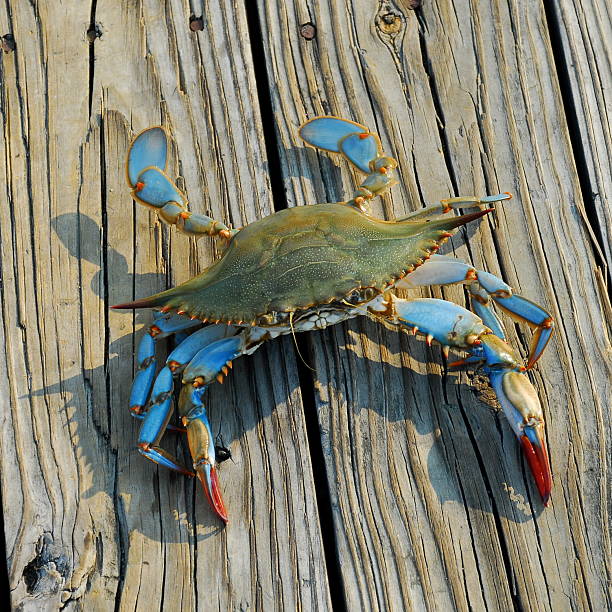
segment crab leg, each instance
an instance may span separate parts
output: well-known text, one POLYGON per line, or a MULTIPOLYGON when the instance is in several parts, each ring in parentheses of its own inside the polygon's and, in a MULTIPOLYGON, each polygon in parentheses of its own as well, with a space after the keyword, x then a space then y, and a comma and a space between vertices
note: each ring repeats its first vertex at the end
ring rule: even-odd
POLYGON ((409 288, 418 286, 443 285, 458 283, 465 283, 472 299, 472 307, 485 323, 498 337, 505 339, 505 333, 501 322, 491 307, 493 301, 517 321, 527 324, 536 330, 530 348, 527 367, 532 368, 543 352, 553 332, 554 324, 551 315, 538 305, 518 295, 513 295, 513 289, 498 277, 490 273, 479 270, 457 259, 448 256, 434 255, 424 265, 418 268, 396 284, 397 288, 409 288))
POLYGON ((183 383, 195 383, 195 386, 206 386, 216 379, 222 382, 223 374, 227 374, 227 370, 233 359, 241 355, 242 338, 239 335, 234 337, 217 340, 198 352, 183 371, 183 383))
POLYGON ((192 457, 194 469, 202 485, 209 504, 218 517, 226 523, 228 522, 228 514, 224 504, 216 468, 216 454, 212 431, 202 401, 202 395, 207 387, 197 387, 187 382, 182 388, 179 399, 179 412, 183 414, 182 421, 187 431, 187 436, 190 453, 192 457))
POLYGON ((242 333, 214 341, 195 353, 187 366, 183 371, 182 379, 183 385, 179 399, 179 413, 186 428, 189 447, 193 462, 194 469, 203 487, 210 506, 220 519, 227 523, 228 516, 223 500, 216 468, 216 456, 212 432, 202 400, 202 395, 209 385, 215 381, 223 382, 223 377, 228 374, 232 360, 244 354, 254 352, 266 338, 266 334, 257 328, 246 328, 242 333))
MULTIPOLYGON (((447 198, 435 203, 427 205, 423 208, 416 210, 401 218, 402 221, 406 220, 417 221, 437 216, 451 212, 454 208, 447 198)), ((461 197, 455 203, 457 208, 460 206, 466 207, 475 206, 480 203, 477 198, 461 197)))
POLYGON ((185 317, 174 315, 158 316, 154 323, 149 327, 140 344, 138 354, 139 369, 133 383, 130 399, 130 410, 132 415, 143 420, 137 444, 140 453, 153 462, 184 474, 193 476, 193 473, 181 466, 173 456, 158 445, 166 429, 183 430, 169 423, 172 413, 173 374, 182 366, 176 359, 196 352, 228 332, 227 326, 215 325, 198 331, 179 344, 172 353, 174 360, 168 358, 166 366, 158 373, 153 386, 151 401, 146 405, 155 373, 156 361, 154 356, 156 339, 194 327, 200 321, 193 321, 185 317))
POLYGON ((332 152, 340 153, 356 168, 367 176, 358 187, 353 198, 344 204, 354 206, 369 215, 369 201, 381 194, 398 182, 392 175, 394 170, 398 165, 396 160, 383 154, 380 138, 375 133, 371 133, 365 126, 351 121, 331 116, 319 116, 308 121, 300 127, 299 136, 307 143, 314 147, 332 152))
POLYGON ((163 449, 159 445, 172 414, 172 401, 173 379, 172 373, 168 367, 164 367, 157 376, 153 389, 152 400, 145 415, 140 431, 137 445, 140 453, 149 459, 158 464, 192 477, 193 473, 187 470, 169 453, 163 449))
POLYGON ((505 333, 502 323, 491 308, 491 295, 478 285, 479 272, 474 267, 455 258, 435 254, 424 265, 418 268, 396 284, 396 288, 408 289, 420 286, 445 285, 460 283, 466 284, 472 298, 472 308, 483 321, 498 337, 505 339, 505 333))
POLYGON ((473 196, 465 196, 443 199, 436 203, 427 206, 397 220, 399 221, 420 221, 444 214, 460 208, 468 208, 480 205, 489 205, 496 202, 512 199, 512 195, 508 192, 504 193, 480 198, 473 196))
POLYGON ((544 434, 544 423, 542 410, 535 390, 524 373, 525 368, 511 347, 489 329, 477 315, 453 303, 442 300, 427 298, 408 300, 390 296, 390 302, 370 309, 370 316, 383 318, 387 323, 425 334, 429 345, 434 338, 444 346, 468 350, 470 355, 463 363, 479 364, 488 376, 511 426, 521 444, 544 504, 548 505, 552 484, 552 478, 544 434))
POLYGON ((507 419, 520 442, 544 505, 548 505, 552 487, 552 476, 546 442, 543 412, 535 389, 524 373, 524 368, 510 347, 503 341, 492 334, 481 336, 483 353, 486 359, 484 370, 488 375, 507 419))
POLYGON ((167 158, 167 137, 164 127, 157 126, 143 131, 131 143, 127 158, 127 177, 133 198, 143 204, 154 209, 162 220, 171 225, 176 225, 179 230, 191 236, 216 235, 228 239, 237 232, 230 229, 224 224, 207 216, 187 211, 187 198, 166 174, 167 158))
POLYGON ((155 375, 157 363, 155 357, 155 339, 147 332, 141 340, 139 344, 137 356, 137 371, 132 384, 129 402, 129 409, 133 416, 138 417, 142 415, 144 407, 147 401, 155 375))
POLYGON ((420 332, 426 335, 427 341, 429 345, 434 339, 445 347, 469 349, 480 343, 479 337, 490 331, 483 323, 480 318, 473 313, 451 302, 432 298, 425 298, 406 300, 392 296, 392 302, 394 317, 393 323, 409 328, 412 333, 420 332))
POLYGON ((520 296, 514 295, 507 297, 493 297, 496 303, 514 319, 526 323, 535 330, 530 347, 528 359, 527 368, 532 368, 540 357, 547 345, 552 335, 554 328, 554 322, 550 314, 538 305, 520 296))
POLYGON ((201 325, 200 321, 177 315, 164 315, 160 314, 148 328, 139 345, 137 355, 137 372, 132 385, 129 403, 129 408, 132 415, 138 418, 142 418, 146 403, 155 375, 156 369, 155 348, 156 340, 181 331, 201 325))
MULTIPOLYGON (((237 330, 234 326, 212 325, 198 331, 189 336, 175 348, 169 356, 165 367, 161 370, 155 379, 150 403, 138 412, 132 410, 133 414, 143 419, 138 440, 139 452, 155 463, 189 476, 195 475, 179 464, 175 457, 160 447, 159 443, 167 428, 173 428, 169 423, 173 410, 172 403, 174 382, 173 377, 184 368, 186 363, 199 353, 206 353, 206 347, 218 344, 219 340, 230 334, 235 334, 237 330)), ((217 477, 202 467, 202 457, 201 446, 207 448, 207 456, 213 458, 212 465, 214 466, 215 451, 210 429, 202 404, 199 397, 205 387, 200 387, 195 395, 183 389, 179 402, 179 412, 186 428, 190 449, 198 449, 194 459, 194 468, 202 481, 202 473, 206 477, 204 482, 212 486, 217 477), (198 410, 192 415, 191 411, 194 406, 198 410), (203 423, 206 427, 202 431, 203 423)), ((139 362, 150 362, 143 371, 151 378, 150 369, 154 369, 154 336, 159 337, 195 325, 190 319, 174 315, 158 318, 145 335, 139 351, 139 362), (147 354, 143 361, 140 353, 147 354)), ((133 392, 144 405, 151 385, 136 381, 134 388, 138 391, 133 392)), ((204 487, 210 500, 219 499, 219 491, 204 487)), ((220 504, 211 502, 214 509, 225 520, 220 504)), ((195 392, 197 385, 184 385, 195 392)))
POLYGON ((138 449, 145 457, 158 464, 190 476, 195 474, 182 466, 172 455, 160 447, 159 443, 166 429, 171 428, 173 377, 182 372, 183 386, 179 396, 178 411, 185 429, 195 472, 201 482, 208 500, 213 510, 226 523, 228 519, 216 471, 217 461, 212 432, 201 397, 208 386, 217 379, 220 383, 231 367, 231 361, 242 354, 251 354, 272 335, 265 329, 254 327, 241 328, 234 325, 210 325, 191 334, 178 344, 168 357, 166 363, 155 379, 150 404, 146 404, 155 372, 155 340, 171 334, 181 334, 186 330, 202 324, 198 319, 194 320, 182 315, 163 315, 156 318, 141 341, 138 352, 138 372, 132 387, 130 406, 132 414, 143 420, 138 440, 138 449))
POLYGON ((203 349, 221 339, 234 335, 238 332, 238 328, 234 326, 221 324, 216 324, 205 327, 195 332, 178 345, 169 355, 166 362, 167 365, 174 374, 181 372, 188 363, 192 361, 196 354, 203 349))

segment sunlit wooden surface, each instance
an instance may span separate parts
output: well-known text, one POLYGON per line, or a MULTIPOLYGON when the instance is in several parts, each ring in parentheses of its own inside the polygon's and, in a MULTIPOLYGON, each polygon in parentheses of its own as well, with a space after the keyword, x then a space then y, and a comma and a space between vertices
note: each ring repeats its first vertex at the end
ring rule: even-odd
MULTIPOLYGON (((452 1, 370 0, 208 2, 180 0, 28 2, 10 0, 0 7, 0 112, 2 116, 0 196, 0 306, 1 488, 12 607, 21 610, 247 610, 449 610, 602 610, 611 606, 610 500, 611 312, 606 283, 611 258, 610 107, 612 36, 609 7, 604 0, 541 2, 452 1), (135 449, 138 426, 127 411, 134 347, 152 314, 110 311, 108 305, 155 292, 193 277, 215 258, 215 242, 189 240, 131 201, 124 177, 124 158, 131 135, 150 125, 165 124, 174 138, 170 172, 188 192, 190 207, 240 227, 277 209, 349 198, 358 179, 343 160, 304 147, 296 136, 299 124, 321 113, 358 120, 380 134, 385 151, 399 160, 401 183, 374 206, 376 215, 390 219, 444 197, 511 191, 515 199, 498 207, 495 217, 456 235, 446 250, 504 278, 517 292, 551 310, 558 332, 531 376, 544 405, 555 486, 550 509, 543 509, 518 445, 482 376, 446 371, 439 348, 386 330, 364 319, 297 338, 304 365, 290 336, 273 342, 251 357, 236 361, 232 377, 210 392, 210 417, 219 440, 233 456, 219 467, 231 523, 223 530, 194 483, 145 461, 135 449)), ((511 343, 526 356, 531 333, 506 319, 511 343)), ((422 292, 466 304, 462 287, 422 292)), ((169 433, 165 442, 187 462, 181 439, 169 433)))

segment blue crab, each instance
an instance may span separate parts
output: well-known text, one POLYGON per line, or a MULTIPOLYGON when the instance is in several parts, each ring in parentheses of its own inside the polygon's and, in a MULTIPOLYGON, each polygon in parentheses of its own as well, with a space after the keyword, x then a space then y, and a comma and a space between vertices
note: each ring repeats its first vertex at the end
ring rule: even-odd
POLYGON ((148 128, 134 139, 127 155, 127 175, 134 199, 155 210, 163 221, 194 237, 209 235, 224 239, 228 245, 221 257, 200 275, 170 290, 113 308, 154 308, 160 311, 140 342, 137 357, 138 369, 131 389, 130 412, 142 421, 137 448, 146 458, 184 474, 199 477, 212 509, 223 522, 228 520, 216 468, 219 459, 202 396, 215 380, 222 381, 235 358, 252 353, 265 342, 283 334, 323 328, 357 316, 367 316, 391 328, 424 335, 427 342, 438 341, 447 357, 450 347, 468 354, 455 364, 477 367, 487 374, 510 425, 519 440, 545 506, 549 501, 552 479, 544 432, 543 412, 536 392, 525 373, 538 360, 553 332, 553 319, 543 308, 519 296, 501 279, 452 257, 435 253, 457 228, 491 212, 491 207, 458 217, 455 209, 486 206, 511 198, 510 194, 446 199, 391 222, 371 217, 368 202, 392 186, 396 160, 383 154, 380 139, 363 126, 348 120, 325 116, 312 119, 300 127, 300 136, 308 145, 343 155, 365 178, 349 201, 284 209, 238 230, 206 216, 188 211, 186 197, 166 174, 167 136, 163 127, 148 128), (393 290, 428 285, 444 285, 465 283, 474 312, 448 301, 427 298, 401 299, 393 290), (506 342, 503 327, 492 304, 535 329, 526 365, 506 342), (159 445, 166 429, 185 429, 194 469, 187 469, 159 445), (155 356, 155 341, 163 336, 183 334, 158 373, 155 356), (183 428, 171 424, 175 381, 181 384, 177 408, 183 428))

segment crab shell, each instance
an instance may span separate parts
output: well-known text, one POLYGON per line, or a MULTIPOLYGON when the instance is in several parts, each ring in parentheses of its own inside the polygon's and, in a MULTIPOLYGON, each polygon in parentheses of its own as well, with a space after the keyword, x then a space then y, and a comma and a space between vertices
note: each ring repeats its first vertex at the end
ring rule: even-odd
POLYGON ((473 214, 419 222, 407 221, 388 222, 368 216, 356 208, 343 203, 329 203, 286 209, 250 224, 236 234, 221 257, 201 274, 174 288, 120 307, 158 307, 164 310, 175 310, 203 320, 265 325, 272 313, 296 312, 343 299, 367 288, 376 295, 423 263, 451 235, 449 231, 489 212, 481 211, 473 214))

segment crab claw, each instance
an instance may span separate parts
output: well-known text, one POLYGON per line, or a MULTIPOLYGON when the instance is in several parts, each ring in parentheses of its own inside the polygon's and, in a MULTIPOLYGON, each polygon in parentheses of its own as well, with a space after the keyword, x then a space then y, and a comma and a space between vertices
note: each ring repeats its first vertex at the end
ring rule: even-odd
POLYGON ((522 445, 524 454, 528 462, 533 475, 544 506, 548 506, 550 496, 552 487, 552 475, 550 470, 549 459, 544 434, 544 423, 538 423, 535 425, 526 425, 524 429, 524 433, 520 440, 522 445))
POLYGON ((184 384, 179 397, 179 412, 183 413, 182 421, 187 431, 187 439, 189 448, 193 461, 193 466, 201 483, 210 506, 215 513, 224 523, 228 524, 228 514, 222 496, 218 476, 215 468, 216 464, 216 454, 212 431, 201 399, 204 387, 195 388, 190 384, 184 384))
POLYGON ((140 180, 140 176, 143 171, 152 167, 156 167, 162 170, 166 170, 167 158, 167 138, 165 130, 160 126, 156 126, 143 131, 135 138, 130 146, 126 162, 127 178, 130 187, 137 190, 142 189, 138 184, 140 180))
POLYGON ((521 443, 525 457, 528 463, 544 505, 548 505, 552 487, 552 476, 545 438, 543 412, 536 392, 533 386, 525 375, 515 370, 502 369, 490 372, 489 377, 506 416, 513 430, 521 443))
POLYGON ((209 504, 219 518, 227 524, 228 522, 228 514, 222 496, 217 472, 214 466, 209 463, 202 463, 194 465, 199 479, 203 486, 204 491, 209 504))

